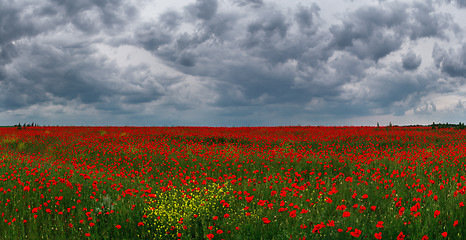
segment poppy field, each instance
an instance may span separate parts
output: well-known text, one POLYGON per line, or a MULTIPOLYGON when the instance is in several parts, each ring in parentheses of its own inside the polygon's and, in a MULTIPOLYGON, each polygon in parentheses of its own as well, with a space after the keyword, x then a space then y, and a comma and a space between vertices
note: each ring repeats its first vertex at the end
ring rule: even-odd
POLYGON ((259 127, 220 128, 198 127, 30 127, 22 129, 0 127, 0 239, 354 239, 466 239, 465 203, 466 199, 466 131, 455 129, 434 129, 427 127, 259 127))

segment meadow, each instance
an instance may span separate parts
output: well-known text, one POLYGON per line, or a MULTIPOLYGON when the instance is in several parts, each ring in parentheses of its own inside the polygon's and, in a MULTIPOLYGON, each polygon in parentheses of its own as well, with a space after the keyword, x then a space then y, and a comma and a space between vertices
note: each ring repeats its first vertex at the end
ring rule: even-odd
POLYGON ((0 127, 0 239, 346 239, 466 239, 465 201, 466 197, 466 131, 457 129, 432 129, 428 127, 268 127, 246 128, 168 127, 30 127, 23 129, 0 127))

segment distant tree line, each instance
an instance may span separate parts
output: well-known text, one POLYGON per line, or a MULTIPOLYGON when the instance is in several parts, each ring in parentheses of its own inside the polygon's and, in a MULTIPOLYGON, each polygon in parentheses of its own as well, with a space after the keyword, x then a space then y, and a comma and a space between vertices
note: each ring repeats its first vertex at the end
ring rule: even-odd
POLYGON ((24 123, 23 124, 19 123, 17 125, 13 125, 16 127, 20 130, 22 129, 26 129, 28 127, 35 127, 39 126, 39 125, 33 122, 29 124, 28 122, 28 124, 24 123))
POLYGON ((434 122, 430 125, 432 128, 433 129, 452 128, 455 129, 464 129, 466 128, 464 123, 460 122, 457 124, 453 124, 446 122, 448 123, 436 123, 434 122))

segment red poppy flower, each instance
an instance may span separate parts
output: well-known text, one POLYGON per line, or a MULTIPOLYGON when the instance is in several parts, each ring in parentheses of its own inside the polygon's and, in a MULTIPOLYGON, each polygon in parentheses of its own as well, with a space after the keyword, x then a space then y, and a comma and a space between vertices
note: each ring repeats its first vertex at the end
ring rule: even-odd
POLYGON ((403 208, 402 206, 399 210, 399 214, 400 216, 403 215, 403 214, 405 210, 404 206, 403 208))
POLYGON ((329 220, 327 224, 327 226, 332 227, 336 226, 335 225, 335 224, 334 220, 329 220))
POLYGON ((262 221, 266 224, 270 223, 270 221, 267 217, 263 217, 265 218, 262 218, 262 221))
POLYGON ((322 223, 320 224, 315 225, 312 232, 315 233, 320 233, 320 229, 327 227, 322 223))
POLYGON ((354 231, 349 234, 354 237, 359 237, 361 235, 362 231, 358 229, 355 229, 354 231))
POLYGON ((378 221, 378 223, 376 225, 377 228, 383 228, 384 227, 383 224, 385 222, 381 221, 378 221))
POLYGON ((403 240, 406 236, 402 233, 404 232, 400 232, 398 236, 397 235, 397 240, 403 240))

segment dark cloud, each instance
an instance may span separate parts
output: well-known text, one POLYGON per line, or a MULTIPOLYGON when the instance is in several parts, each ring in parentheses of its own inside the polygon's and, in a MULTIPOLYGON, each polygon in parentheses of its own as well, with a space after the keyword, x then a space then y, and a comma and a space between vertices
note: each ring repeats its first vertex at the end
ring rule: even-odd
POLYGON ((7 76, 6 72, 3 66, 0 66, 0 84, 1 86, 2 82, 7 76))
POLYGON ((222 42, 226 41, 230 41, 235 38, 234 35, 235 34, 234 29, 236 26, 238 19, 237 15, 231 14, 218 14, 209 21, 204 23, 201 33, 203 35, 202 39, 210 39, 222 42))
POLYGON ((466 1, 464 0, 456 0, 456 3, 461 7, 465 8, 466 6, 466 1))
POLYGON ((163 108, 167 112, 165 121, 179 118, 176 113, 188 113, 197 116, 193 122, 205 120, 209 108, 218 111, 217 118, 227 120, 237 116, 245 123, 254 123, 263 114, 281 119, 313 116, 317 119, 336 117, 342 118, 380 114, 402 114, 411 110, 418 114, 430 113, 439 108, 438 104, 425 99, 431 95, 455 92, 463 84, 466 77, 466 45, 458 47, 452 44, 456 41, 462 42, 462 34, 454 34, 461 29, 452 16, 439 10, 439 1, 389 2, 379 1, 343 13, 329 25, 329 16, 318 3, 300 4, 284 8, 278 3, 256 0, 197 0, 173 10, 166 10, 150 19, 140 19, 140 2, 126 0, 70 1, 49 0, 37 2, 0 1, 0 107, 1 111, 23 109, 45 105, 62 106, 60 111, 65 112, 67 107, 88 106, 98 113, 132 115, 145 109, 163 108), (426 45, 417 46, 426 40, 436 43, 432 53, 434 68, 419 50, 425 51, 426 45), (137 58, 137 63, 131 63, 130 56, 137 58), (131 49, 118 52, 120 47, 131 49), (416 49, 405 54, 405 49, 416 49))
MULTIPOLYGON (((0 109, 16 109, 43 103, 65 104, 69 101, 76 101, 86 104, 91 104, 108 101, 108 99, 123 92, 115 88, 116 84, 106 82, 102 79, 114 79, 115 74, 120 77, 124 75, 120 70, 115 68, 115 64, 110 62, 106 58, 95 55, 96 50, 93 44, 97 42, 101 43, 108 39, 95 37, 103 31, 111 35, 122 31, 124 27, 137 17, 138 11, 131 3, 123 1, 57 1, 52 0, 37 2, 12 2, 0 1, 0 65, 1 103, 0 109)), ((138 97, 145 95, 139 92, 138 97)), ((145 44, 151 44, 141 41, 145 44)))
MULTIPOLYGON (((195 66, 199 57, 209 55, 218 50, 216 47, 220 46, 225 42, 229 42, 233 40, 237 37, 233 30, 237 17, 232 14, 217 14, 207 21, 203 21, 199 24, 195 24, 195 29, 192 33, 182 32, 177 32, 159 25, 155 24, 146 23, 146 26, 136 31, 135 36, 135 42, 162 59, 164 59, 169 64, 175 64, 182 68, 195 66), (202 51, 208 51, 208 54, 202 51)), ((183 19, 188 22, 189 16, 179 16, 178 20, 183 19)), ((180 70, 185 71, 185 69, 180 70)))
POLYGON ((448 14, 440 13, 435 12, 434 4, 427 2, 419 2, 413 4, 412 11, 412 16, 413 20, 407 23, 409 26, 409 35, 412 40, 428 37, 447 38, 446 32, 449 30, 453 30, 456 31, 457 25, 452 21, 452 17, 448 14))
POLYGON ((283 39, 286 35, 289 27, 289 25, 286 21, 285 16, 280 12, 273 12, 255 21, 247 26, 248 35, 252 38, 247 40, 253 43, 247 44, 248 45, 263 44, 266 38, 271 38, 277 36, 283 39))
POLYGON ((437 44, 434 47, 432 55, 436 66, 443 72, 447 74, 451 77, 461 77, 466 78, 466 44, 462 45, 461 49, 455 50, 451 48, 447 51, 445 50, 437 44))
POLYGON ((0 109, 14 109, 36 104, 47 103, 62 104, 67 101, 75 101, 85 104, 96 104, 102 108, 107 105, 109 109, 121 110, 120 104, 137 104, 155 101, 163 95, 164 88, 147 70, 147 66, 137 66, 120 69, 111 61, 107 58, 94 55, 95 49, 90 47, 85 50, 80 48, 74 49, 60 49, 45 45, 33 44, 24 48, 21 54, 28 57, 18 57, 11 64, 10 71, 6 71, 2 81, 1 100, 0 109))
POLYGON ((69 23, 87 35, 92 35, 104 32, 111 35, 121 33, 122 29, 133 21, 138 17, 138 10, 132 3, 121 0, 112 1, 108 0, 90 1, 92 0, 74 1, 49 0, 47 1, 0 1, 0 45, 26 37, 32 37, 58 31, 62 32, 66 31, 71 32, 75 30, 69 28, 69 23))
POLYGON ((56 27, 54 23, 56 20, 52 11, 46 11, 43 4, 38 2, 6 1, 0 1, 0 81, 5 81, 8 75, 4 66, 11 63, 13 59, 19 56, 19 51, 25 41, 24 39, 30 39, 36 37, 37 35, 46 33, 52 30, 56 27))
POLYGON ((352 47, 346 48, 351 52, 352 52, 362 59, 369 58, 375 61, 377 61, 382 58, 386 56, 392 52, 398 50, 401 46, 403 42, 397 34, 393 34, 388 32, 379 32, 373 35, 372 35, 366 39, 361 41, 354 41, 352 47))
POLYGON ((18 55, 17 48, 14 43, 5 43, 7 44, 0 45, 0 66, 11 62, 11 59, 17 56, 18 55))
POLYGON ((121 27, 127 24, 127 21, 131 20, 138 16, 138 11, 135 6, 122 0, 100 0, 96 1, 88 0, 77 1, 67 0, 51 0, 51 2, 58 11, 64 10, 64 16, 70 19, 73 24, 79 29, 85 32, 97 32, 103 30, 107 31, 110 30, 121 30, 121 27))
POLYGON ((362 59, 369 58, 376 61, 384 57, 393 51, 399 49, 403 41, 400 36, 400 32, 396 31, 397 26, 399 26, 408 18, 406 8, 399 5, 392 5, 383 8, 373 7, 364 7, 355 11, 343 25, 335 25, 330 28, 333 38, 332 44, 339 49, 346 50, 354 54, 362 59))
MULTIPOLYGON (((48 35, 49 38, 62 38, 63 45, 69 45, 68 38, 72 36, 85 39, 92 41, 92 38, 105 31, 106 37, 101 37, 100 42, 104 39, 110 42, 115 41, 116 38, 107 38, 110 36, 121 33, 125 27, 138 17, 138 9, 132 4, 123 0, 111 1, 62 1, 50 0, 48 1, 17 1, 13 2, 9 1, 0 1, 0 48, 3 49, 9 49, 8 44, 32 41, 36 41, 35 37, 44 36, 48 35), (76 29, 82 31, 80 34, 76 29)), ((3 53, 3 61, 5 59, 6 50, 3 53)))
MULTIPOLYGON (((361 7, 349 13, 342 24, 333 25, 328 29, 319 28, 320 9, 317 4, 297 7, 291 16, 280 9, 270 6, 253 10, 245 8, 244 11, 254 11, 253 17, 243 20, 237 15, 218 12, 200 23, 190 23, 189 15, 181 19, 186 24, 191 24, 194 30, 190 32, 178 32, 158 31, 171 36, 171 40, 158 49, 144 47, 176 69, 188 75, 211 79, 211 89, 219 95, 211 105, 215 107, 228 108, 252 106, 267 106, 273 104, 301 104, 312 103, 309 112, 322 112, 345 115, 370 114, 375 111, 386 113, 394 112, 401 114, 417 105, 434 87, 438 74, 406 72, 418 69, 423 59, 411 51, 402 58, 402 68, 383 66, 378 66, 379 60, 400 49, 404 43, 422 38, 433 37, 444 40, 447 32, 455 27, 448 15, 437 14, 430 3, 395 4, 383 3, 369 7, 361 7), (373 76, 366 71, 371 68, 391 73, 373 76), (358 86, 370 92, 349 90, 358 86), (420 15, 423 11, 427 12, 428 17, 420 15), (426 21, 432 21, 432 25, 426 26, 426 21), (314 105, 320 101, 321 108, 314 105)), ((190 15, 195 15, 194 6, 201 6, 200 1, 188 7, 190 15)), ((236 0, 235 4, 246 6, 246 2, 236 0)))
POLYGON ((182 17, 178 12, 171 10, 168 11, 163 13, 159 18, 160 24, 168 30, 176 30, 182 21, 182 17))
POLYGON ((200 19, 207 20, 209 20, 216 14, 218 6, 218 1, 216 0, 196 0, 196 3, 187 6, 186 8, 189 13, 196 17, 200 19))
POLYGON ((333 36, 333 45, 339 49, 348 51, 363 59, 368 58, 377 61, 394 51, 399 50, 402 44, 406 41, 406 36, 413 40, 429 37, 446 38, 446 31, 457 28, 456 24, 452 23, 451 15, 436 13, 432 3, 426 2, 416 2, 411 5, 398 3, 384 4, 377 6, 363 7, 350 14, 348 19, 341 25, 334 25, 329 29, 333 36))
MULTIPOLYGON (((331 102, 339 102, 344 92, 343 87, 346 84, 356 84, 365 77, 364 71, 369 67, 374 65, 370 61, 358 59, 357 57, 347 54, 343 54, 325 64, 320 63, 318 67, 302 69, 298 72, 294 82, 296 88, 305 89, 305 93, 311 101, 316 98, 331 104, 331 102)), ((343 103, 348 100, 342 100, 343 103)), ((325 111, 323 108, 321 111, 325 111)))
POLYGON ((414 101, 408 105, 406 110, 409 109, 410 105, 416 103, 419 97, 418 93, 426 90, 427 86, 435 79, 421 76, 396 72, 391 72, 388 74, 383 74, 375 76, 368 76, 367 86, 369 86, 371 91, 368 98, 369 102, 376 104, 376 106, 383 108, 388 107, 395 102, 406 101, 414 101), (414 97, 416 99, 409 99, 414 97))
POLYGON ((347 83, 341 86, 336 95, 325 95, 322 97, 313 99, 308 106, 310 112, 317 114, 323 111, 333 116, 337 115, 349 117, 366 116, 376 114, 392 114, 402 116, 408 111, 418 107, 424 96, 434 91, 437 87, 436 79, 440 76, 434 72, 428 72, 421 74, 412 74, 401 69, 395 68, 386 73, 364 74, 355 78, 352 83, 347 83))
POLYGON ((134 36, 136 44, 140 45, 145 49, 152 52, 157 50, 161 46, 170 43, 172 40, 172 36, 165 30, 164 30, 157 25, 150 25, 146 24, 136 31, 135 31, 134 36))
POLYGON ((462 8, 466 8, 466 0, 444 0, 444 2, 456 4, 458 7, 462 8))
POLYGON ((17 39, 24 36, 33 36, 43 31, 45 26, 40 26, 37 21, 34 21, 32 14, 24 13, 22 11, 22 5, 13 3, 12 2, 0 1, 0 46, 4 44, 17 39))
POLYGON ((159 99, 166 94, 166 87, 159 78, 150 73, 150 72, 144 64, 139 66, 132 66, 127 68, 123 71, 119 77, 119 79, 123 84, 114 90, 122 96, 121 103, 130 104, 137 104, 148 103, 159 99))
POLYGON ((280 103, 297 103, 305 101, 308 97, 305 89, 293 88, 294 82, 294 74, 291 69, 283 67, 277 67, 273 69, 264 68, 260 64, 249 62, 248 65, 243 64, 236 66, 231 66, 222 77, 223 82, 217 86, 219 92, 227 92, 227 95, 221 95, 219 101, 215 103, 221 106, 235 105, 234 103, 250 105, 264 105, 280 103))
POLYGON ((248 25, 242 39, 242 51, 246 52, 250 55, 262 58, 268 63, 274 65, 279 63, 283 63, 291 59, 297 59, 304 49, 303 48, 304 42, 300 42, 304 39, 294 38, 288 34, 292 25, 292 22, 288 20, 283 13, 276 11, 272 11, 260 16, 248 25))
POLYGON ((5 81, 7 85, 3 90, 6 98, 10 103, 5 104, 4 108, 11 107, 13 108, 35 104, 47 101, 53 101, 53 96, 67 100, 71 100, 80 97, 83 102, 92 102, 100 96, 94 90, 92 79, 87 79, 89 69, 85 69, 85 67, 101 65, 95 62, 85 66, 87 56, 74 53, 65 53, 53 48, 33 44, 23 54, 28 55, 27 59, 21 58, 17 59, 12 63, 14 71, 10 71, 5 81), (71 54, 77 57, 83 58, 83 62, 78 61, 72 59, 71 54))
POLYGON ((189 67, 193 67, 196 63, 196 58, 195 54, 191 53, 187 51, 186 51, 184 52, 183 52, 177 57, 176 62, 182 65, 182 66, 189 67))
POLYGON ((301 32, 305 34, 314 34, 317 29, 318 25, 315 23, 317 18, 319 17, 319 13, 320 9, 316 4, 312 4, 312 7, 300 6, 295 14, 295 19, 301 32))
POLYGON ((414 70, 418 68, 420 66, 422 59, 414 53, 415 52, 409 51, 402 59, 402 65, 404 69, 409 70, 414 70))

